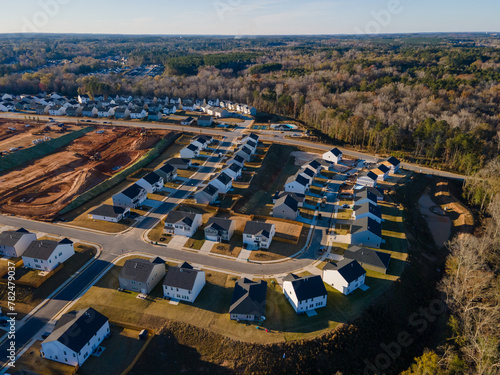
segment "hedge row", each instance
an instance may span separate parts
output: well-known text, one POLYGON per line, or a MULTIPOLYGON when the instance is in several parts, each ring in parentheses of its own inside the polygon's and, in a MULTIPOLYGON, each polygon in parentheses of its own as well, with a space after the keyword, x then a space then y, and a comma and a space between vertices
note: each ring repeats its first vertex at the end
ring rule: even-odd
POLYGON ((42 158, 53 153, 58 149, 68 144, 74 140, 81 137, 87 133, 93 131, 94 127, 88 127, 39 144, 33 146, 25 149, 20 150, 14 153, 3 156, 0 159, 0 172, 19 167, 33 160, 42 158))
POLYGON ((151 162, 176 140, 179 135, 160 140, 157 145, 153 148, 134 164, 121 171, 109 179, 92 188, 76 198, 67 206, 58 213, 62 215, 71 211, 82 205, 125 180, 128 176, 136 172, 140 169, 143 168, 151 162))

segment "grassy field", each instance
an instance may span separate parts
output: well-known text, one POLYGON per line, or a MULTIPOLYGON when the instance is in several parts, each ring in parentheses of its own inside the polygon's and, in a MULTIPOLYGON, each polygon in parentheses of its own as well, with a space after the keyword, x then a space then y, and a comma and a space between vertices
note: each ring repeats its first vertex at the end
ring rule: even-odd
MULTIPOLYGON (((96 253, 96 249, 90 246, 76 243, 74 244, 75 254, 64 263, 64 267, 52 276, 36 289, 20 285, 16 285, 16 311, 20 319, 40 303, 63 283, 73 274, 94 257, 96 253)), ((5 284, 0 285, 0 306, 5 308, 7 304, 7 289, 5 284)))

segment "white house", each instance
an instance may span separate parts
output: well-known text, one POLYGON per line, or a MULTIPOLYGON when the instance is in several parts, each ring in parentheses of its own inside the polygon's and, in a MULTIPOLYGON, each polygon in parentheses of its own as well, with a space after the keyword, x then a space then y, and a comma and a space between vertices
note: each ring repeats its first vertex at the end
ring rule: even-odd
POLYGON ((238 179, 242 174, 243 168, 237 164, 233 163, 227 168, 223 170, 222 171, 234 180, 238 179))
POLYGON ((323 154, 323 159, 330 162, 337 164, 342 160, 342 152, 337 148, 333 148, 333 149, 323 154))
POLYGON ((259 139, 259 136, 257 134, 253 133, 250 133, 244 137, 243 138, 241 142, 242 144, 246 143, 250 140, 252 140, 258 143, 259 139))
POLYGON ((49 108, 49 115, 54 116, 64 116, 66 113, 66 108, 62 106, 57 105, 49 108))
POLYGON ((95 220, 99 220, 118 223, 131 211, 128 207, 123 207, 108 205, 101 205, 89 213, 88 216, 91 219, 95 220))
POLYGON ((204 137, 200 136, 199 136, 192 138, 191 144, 197 147, 201 150, 205 150, 208 146, 208 142, 207 141, 204 137))
POLYGON ((168 163, 156 170, 155 169, 155 173, 162 177, 165 183, 176 179, 177 177, 177 168, 168 163))
POLYGON ((147 113, 145 109, 141 108, 137 109, 132 109, 130 112, 130 118, 133 119, 142 119, 146 117, 148 113, 147 113))
POLYGON ((301 277, 294 274, 288 274, 283 280, 283 291, 287 299, 294 309, 298 314, 317 309, 326 306, 327 302, 327 292, 323 282, 320 276, 316 275, 301 277))
POLYGON ((304 194, 290 193, 283 191, 279 191, 274 194, 273 199, 273 204, 276 204, 279 199, 285 197, 289 195, 297 202, 298 207, 303 207, 303 204, 305 200, 305 196, 304 194))
POLYGON ((267 223, 254 221, 248 221, 245 226, 243 233, 243 243, 247 245, 247 248, 252 250, 261 248, 268 249, 276 232, 275 229, 275 225, 267 223))
POLYGON ((205 187, 197 191, 194 195, 194 196, 196 203, 200 204, 211 205, 218 199, 219 195, 219 190, 214 186, 210 184, 205 187))
POLYGON ((383 221, 381 217, 381 211, 380 206, 372 204, 371 202, 366 202, 362 204, 353 206, 353 210, 352 219, 356 220, 368 217, 377 222, 380 223, 383 221))
POLYGON ((400 168, 400 161, 396 158, 391 156, 382 163, 383 164, 387 166, 393 174, 398 173, 400 168))
POLYGON ((110 328, 108 318, 93 309, 91 307, 77 311, 72 311, 62 316, 57 322, 54 331, 42 342, 40 353, 44 358, 73 366, 81 366, 92 353, 97 349, 104 339, 110 335, 110 328))
POLYGON ((112 197, 113 205, 118 206, 130 208, 132 209, 141 206, 143 202, 147 199, 147 194, 146 190, 142 187, 135 183, 127 188, 121 192, 116 194, 112 197))
POLYGON ((315 176, 315 174, 313 170, 309 168, 304 168, 306 169, 302 169, 299 171, 299 175, 307 179, 308 180, 310 185, 312 184, 315 176))
POLYGON ((298 206, 298 202, 290 195, 285 195, 277 200, 273 208, 273 217, 291 220, 296 220, 299 214, 298 206))
POLYGON ((310 169, 314 171, 315 173, 315 175, 317 175, 321 172, 322 168, 322 166, 317 160, 313 160, 301 166, 302 169, 310 169))
POLYGON ((164 187, 164 182, 163 177, 160 176, 160 175, 155 172, 151 172, 136 182, 136 184, 140 186, 145 189, 147 193, 154 193, 160 190, 164 187))
POLYGON ((354 201, 355 205, 359 206, 364 204, 368 202, 372 204, 373 205, 377 205, 378 199, 376 195, 372 193, 370 188, 364 188, 355 192, 354 201))
POLYGON ((309 189, 310 185, 310 181, 301 175, 293 175, 295 176, 290 176, 287 180, 285 186, 285 191, 288 192, 301 194, 305 194, 309 189))
POLYGON ((163 109, 163 113, 167 115, 174 114, 177 112, 177 106, 175 105, 166 105, 163 109))
POLYGON ((22 256, 24 266, 33 269, 49 272, 56 268, 59 264, 64 262, 71 257, 75 253, 72 240, 65 238, 59 242, 50 240, 37 240, 32 242, 27 248, 22 256))
POLYGON ((181 150, 180 153, 181 158, 189 159, 193 159, 198 157, 200 152, 200 149, 195 145, 191 143, 186 147, 181 150))
POLYGON ((357 184, 360 185, 370 187, 375 187, 377 184, 378 176, 372 171, 367 171, 369 172, 360 173, 358 176, 357 180, 357 184))
POLYGON ((239 155, 235 155, 234 157, 226 162, 226 165, 231 166, 229 165, 235 164, 243 168, 245 163, 245 159, 241 156, 239 155))
POLYGON ((356 245, 369 247, 376 248, 380 248, 381 243, 382 243, 381 224, 372 219, 368 217, 365 217, 361 219, 355 220, 351 226, 351 244, 356 245))
POLYGON ((239 156, 244 159, 245 162, 249 162, 250 161, 253 154, 251 149, 245 145, 243 145, 240 149, 236 151, 236 155, 239 156))
POLYGON ((322 277, 324 282, 336 289, 345 295, 348 295, 365 284, 365 280, 366 272, 360 264, 356 260, 344 259, 336 264, 331 262, 325 265, 322 272, 322 277))
POLYGON ((263 280, 257 281, 253 281, 246 278, 241 278, 236 282, 229 310, 230 318, 231 320, 244 321, 261 321, 265 319, 265 311, 267 292, 267 283, 263 280))
POLYGON ((209 241, 220 242, 225 241, 229 241, 234 233, 235 227, 235 222, 236 221, 222 218, 211 217, 208 222, 204 230, 205 234, 205 239, 209 241))
POLYGON ((5 231, 0 234, 0 255, 10 257, 18 257, 22 256, 28 247, 32 242, 36 240, 36 234, 31 233, 23 228, 21 228, 15 231, 5 231))
POLYGON ((230 176, 224 172, 222 172, 209 182, 209 184, 214 186, 222 194, 227 194, 230 189, 231 189, 232 185, 232 180, 230 176))
POLYGON ((130 110, 127 108, 118 108, 114 111, 114 115, 116 119, 124 119, 130 117, 130 110))
POLYGON ((181 125, 192 126, 195 121, 195 119, 191 116, 187 118, 182 120, 181 123, 181 125))
POLYGON ((383 164, 381 164, 376 168, 372 169, 371 171, 377 175, 377 180, 380 181, 385 181, 389 176, 390 168, 383 164))
POLYGON ((202 215, 187 212, 177 211, 170 211, 165 219, 165 231, 169 234, 178 235, 188 237, 192 237, 197 230, 202 224, 202 215))
POLYGON ((98 112, 97 114, 98 118, 108 118, 114 116, 115 113, 114 108, 106 107, 100 107, 102 108, 98 108, 98 112))
POLYGON ((177 267, 169 267, 163 283, 163 287, 164 297, 167 298, 194 303, 197 297, 203 288, 206 282, 205 277, 205 271, 194 269, 191 265, 185 262, 177 267))
POLYGON ((149 260, 140 258, 128 259, 123 266, 120 272, 119 281, 120 288, 148 295, 165 275, 165 261, 157 257, 149 260))
POLYGON ((213 116, 216 118, 225 118, 229 116, 229 112, 226 109, 222 108, 215 108, 213 111, 213 116))

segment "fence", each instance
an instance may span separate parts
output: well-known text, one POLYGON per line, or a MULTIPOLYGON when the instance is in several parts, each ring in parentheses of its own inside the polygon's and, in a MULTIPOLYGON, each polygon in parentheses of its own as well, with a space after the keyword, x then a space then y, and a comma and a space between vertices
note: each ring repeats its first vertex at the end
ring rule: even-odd
POLYGON ((41 158, 53 153, 58 149, 68 144, 74 140, 94 130, 92 126, 65 135, 31 147, 0 157, 0 173, 10 169, 16 168, 33 160, 41 158))
POLYGON ((138 161, 109 179, 94 187, 81 195, 75 199, 67 206, 58 213, 61 215, 67 213, 82 205, 113 187, 124 181, 127 177, 131 175, 147 165, 157 157, 180 136, 178 134, 167 139, 163 139, 152 149, 147 153, 138 161))

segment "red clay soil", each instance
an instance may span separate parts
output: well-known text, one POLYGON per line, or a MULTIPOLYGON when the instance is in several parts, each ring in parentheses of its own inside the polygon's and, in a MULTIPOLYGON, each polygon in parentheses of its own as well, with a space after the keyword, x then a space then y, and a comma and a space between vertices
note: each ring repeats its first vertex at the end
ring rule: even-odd
POLYGON ((0 176, 0 211, 6 213, 43 220, 51 220, 56 217, 58 212, 68 204, 77 196, 100 183, 139 159, 161 139, 167 136, 170 132, 162 131, 150 131, 147 136, 141 136, 137 131, 124 128, 116 128, 115 132, 107 128, 102 135, 92 132, 72 142, 58 152, 47 156, 21 168, 10 171, 0 176), (99 162, 90 159, 96 152, 100 152, 102 158, 99 162))

